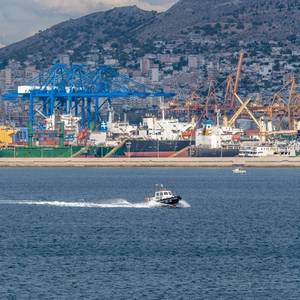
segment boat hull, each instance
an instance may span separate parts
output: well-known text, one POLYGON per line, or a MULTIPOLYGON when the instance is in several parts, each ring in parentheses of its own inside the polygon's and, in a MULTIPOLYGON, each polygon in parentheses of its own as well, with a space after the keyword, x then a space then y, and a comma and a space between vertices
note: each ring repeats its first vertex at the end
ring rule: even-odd
POLYGON ((159 157, 170 157, 176 154, 176 152, 172 151, 167 151, 163 152, 162 151, 158 152, 124 152, 125 157, 159 157))
POLYGON ((164 140, 160 141, 154 140, 131 140, 126 142, 124 146, 124 155, 127 157, 170 157, 176 155, 176 153, 180 152, 180 156, 188 156, 188 151, 181 151, 192 145, 194 145, 194 141, 184 140, 164 140))
POLYGON ((235 174, 246 174, 246 171, 245 170, 241 171, 232 170, 234 171, 231 171, 235 174))
POLYGON ((172 207, 176 207, 176 206, 182 198, 179 196, 175 196, 168 198, 159 200, 155 200, 159 203, 163 205, 172 207))
POLYGON ((192 151, 192 155, 190 156, 197 157, 233 157, 238 156, 239 152, 239 149, 222 149, 218 148, 214 149, 215 148, 210 149, 200 148, 194 148, 192 151))

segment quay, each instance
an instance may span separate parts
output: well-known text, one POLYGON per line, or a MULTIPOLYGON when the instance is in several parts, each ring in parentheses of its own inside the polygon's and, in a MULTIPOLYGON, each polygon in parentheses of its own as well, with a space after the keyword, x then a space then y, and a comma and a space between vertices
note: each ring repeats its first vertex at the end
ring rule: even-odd
POLYGON ((296 168, 300 167, 300 156, 296 157, 283 157, 278 156, 274 157, 244 158, 239 157, 225 158, 0 158, 0 167, 118 167, 116 168, 125 167, 167 167, 165 168, 177 167, 214 168, 233 167, 237 165, 242 165, 245 167, 272 167, 276 168, 283 167, 287 167, 296 168))

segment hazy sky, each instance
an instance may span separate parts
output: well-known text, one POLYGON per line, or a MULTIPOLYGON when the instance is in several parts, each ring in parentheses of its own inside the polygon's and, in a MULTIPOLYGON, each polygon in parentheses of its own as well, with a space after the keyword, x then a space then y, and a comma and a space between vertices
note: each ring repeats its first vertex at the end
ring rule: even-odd
POLYGON ((0 46, 9 44, 29 36, 37 32, 41 29, 44 29, 69 18, 81 16, 91 12, 108 9, 116 6, 137 5, 144 9, 150 10, 152 9, 161 11, 168 8, 178 0, 1 0, 0 17, 0 46))

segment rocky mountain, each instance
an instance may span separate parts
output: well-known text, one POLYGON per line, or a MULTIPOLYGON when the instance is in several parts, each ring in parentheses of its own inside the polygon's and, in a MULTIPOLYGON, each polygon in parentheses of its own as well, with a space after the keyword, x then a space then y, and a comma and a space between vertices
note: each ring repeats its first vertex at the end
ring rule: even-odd
POLYGON ((291 35, 299 33, 300 19, 300 4, 299 0, 181 0, 163 14, 157 15, 151 24, 140 31, 138 35, 140 39, 166 39, 182 37, 192 33, 199 33, 206 37, 212 37, 224 40, 238 40, 242 39, 249 40, 283 40, 287 38, 291 35))
POLYGON ((98 12, 76 19, 72 19, 56 25, 44 31, 41 31, 33 36, 8 46, 4 48, 0 49, 0 60, 5 63, 6 59, 16 59, 23 62, 29 56, 34 56, 33 59, 42 66, 45 66, 52 62, 57 55, 63 53, 67 50, 74 51, 74 56, 76 60, 80 61, 81 56, 86 52, 93 48, 101 49, 104 44, 109 41, 116 41, 127 44, 135 40, 131 33, 132 29, 137 30, 139 27, 152 22, 158 14, 153 11, 145 11, 140 9, 135 6, 127 7, 117 8, 104 12, 98 12))
POLYGON ((63 22, 22 41, 0 49, 0 60, 3 64, 12 57, 22 62, 29 57, 40 67, 48 66, 58 54, 64 53, 69 50, 73 55, 73 60, 80 61, 82 57, 92 49, 102 49, 104 44, 108 42, 115 43, 116 52, 125 60, 131 49, 138 48, 143 49, 134 55, 140 56, 152 51, 151 44, 154 40, 163 40, 172 41, 189 39, 193 36, 197 36, 199 40, 230 45, 242 40, 246 42, 261 41, 266 42, 270 40, 285 41, 289 39, 294 39, 299 35, 300 21, 300 0, 180 0, 166 12, 162 13, 141 10, 135 6, 117 8, 104 12, 98 12, 77 19, 73 19, 63 22))

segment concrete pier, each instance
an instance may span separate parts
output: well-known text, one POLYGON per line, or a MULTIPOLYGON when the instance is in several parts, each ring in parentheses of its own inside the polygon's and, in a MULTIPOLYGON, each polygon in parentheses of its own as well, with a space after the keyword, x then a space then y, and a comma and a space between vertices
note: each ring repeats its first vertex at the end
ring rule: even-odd
POLYGON ((232 158, 0 158, 0 167, 193 167, 197 168, 206 167, 233 167, 240 164, 246 167, 300 167, 300 157, 275 157, 253 158, 243 158, 236 157, 232 158))

